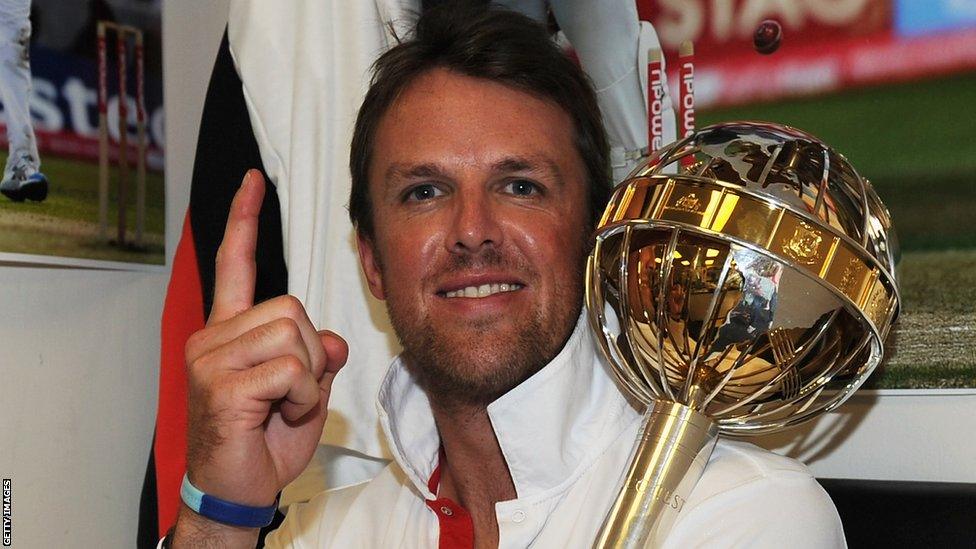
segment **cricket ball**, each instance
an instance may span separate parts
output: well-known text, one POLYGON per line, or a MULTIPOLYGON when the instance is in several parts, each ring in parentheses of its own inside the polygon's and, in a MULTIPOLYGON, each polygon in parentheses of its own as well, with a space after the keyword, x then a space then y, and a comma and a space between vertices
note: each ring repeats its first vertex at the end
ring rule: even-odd
POLYGON ((763 20, 756 29, 753 36, 753 44, 755 49, 758 53, 766 55, 774 53, 779 47, 781 43, 783 34, 781 25, 776 20, 763 20))

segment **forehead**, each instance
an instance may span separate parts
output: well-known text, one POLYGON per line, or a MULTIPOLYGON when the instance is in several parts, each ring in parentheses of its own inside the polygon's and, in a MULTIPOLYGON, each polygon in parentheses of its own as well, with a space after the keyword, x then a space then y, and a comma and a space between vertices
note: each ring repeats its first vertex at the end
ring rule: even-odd
POLYGON ((550 162, 582 175, 582 161, 574 144, 574 128, 569 114, 552 102, 511 87, 484 79, 466 76, 440 68, 427 71, 405 88, 381 119, 376 134, 370 172, 372 186, 381 178, 389 165, 434 164, 459 167, 473 167, 492 164, 509 157, 536 158, 550 162))

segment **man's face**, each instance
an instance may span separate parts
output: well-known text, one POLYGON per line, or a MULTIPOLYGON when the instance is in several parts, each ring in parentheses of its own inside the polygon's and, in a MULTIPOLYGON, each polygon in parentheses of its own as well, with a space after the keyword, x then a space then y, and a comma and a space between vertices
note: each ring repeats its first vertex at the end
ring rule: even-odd
POLYGON ((575 326, 581 306, 588 220, 586 171, 574 143, 571 117, 554 104, 497 83, 435 69, 411 83, 381 120, 376 134, 369 184, 373 207, 374 239, 359 238, 361 258, 373 295, 386 300, 391 321, 403 345, 406 361, 430 396, 441 403, 488 403, 536 372, 558 353, 575 326))

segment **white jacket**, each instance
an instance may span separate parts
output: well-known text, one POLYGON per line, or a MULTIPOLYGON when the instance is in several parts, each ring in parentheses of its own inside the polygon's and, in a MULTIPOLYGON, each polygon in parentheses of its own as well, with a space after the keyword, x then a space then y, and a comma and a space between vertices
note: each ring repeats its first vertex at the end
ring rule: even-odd
MULTIPOLYGON (((640 425, 640 414, 622 395, 595 347, 583 317, 565 347, 549 365, 489 406, 487 410, 516 487, 517 499, 495 504, 501 548, 538 548, 590 547, 616 495, 640 425)), ((438 464, 439 439, 427 397, 415 383, 399 359, 389 368, 378 397, 379 416, 395 460, 371 481, 321 494, 308 503, 292 506, 282 527, 268 538, 268 547, 438 548, 441 530, 455 530, 466 514, 457 504, 437 497, 428 484, 438 464)), ((832 502, 803 464, 745 443, 720 439, 700 480, 682 510, 664 546, 669 548, 718 547, 823 548, 846 547, 841 524, 832 502)))

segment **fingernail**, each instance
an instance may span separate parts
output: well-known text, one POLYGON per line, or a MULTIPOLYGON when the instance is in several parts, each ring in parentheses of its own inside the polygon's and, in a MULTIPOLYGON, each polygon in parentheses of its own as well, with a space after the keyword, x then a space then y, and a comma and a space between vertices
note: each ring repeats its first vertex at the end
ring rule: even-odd
POLYGON ((252 177, 251 170, 248 170, 245 174, 244 178, 243 179, 241 187, 246 188, 250 185, 252 181, 252 177))

